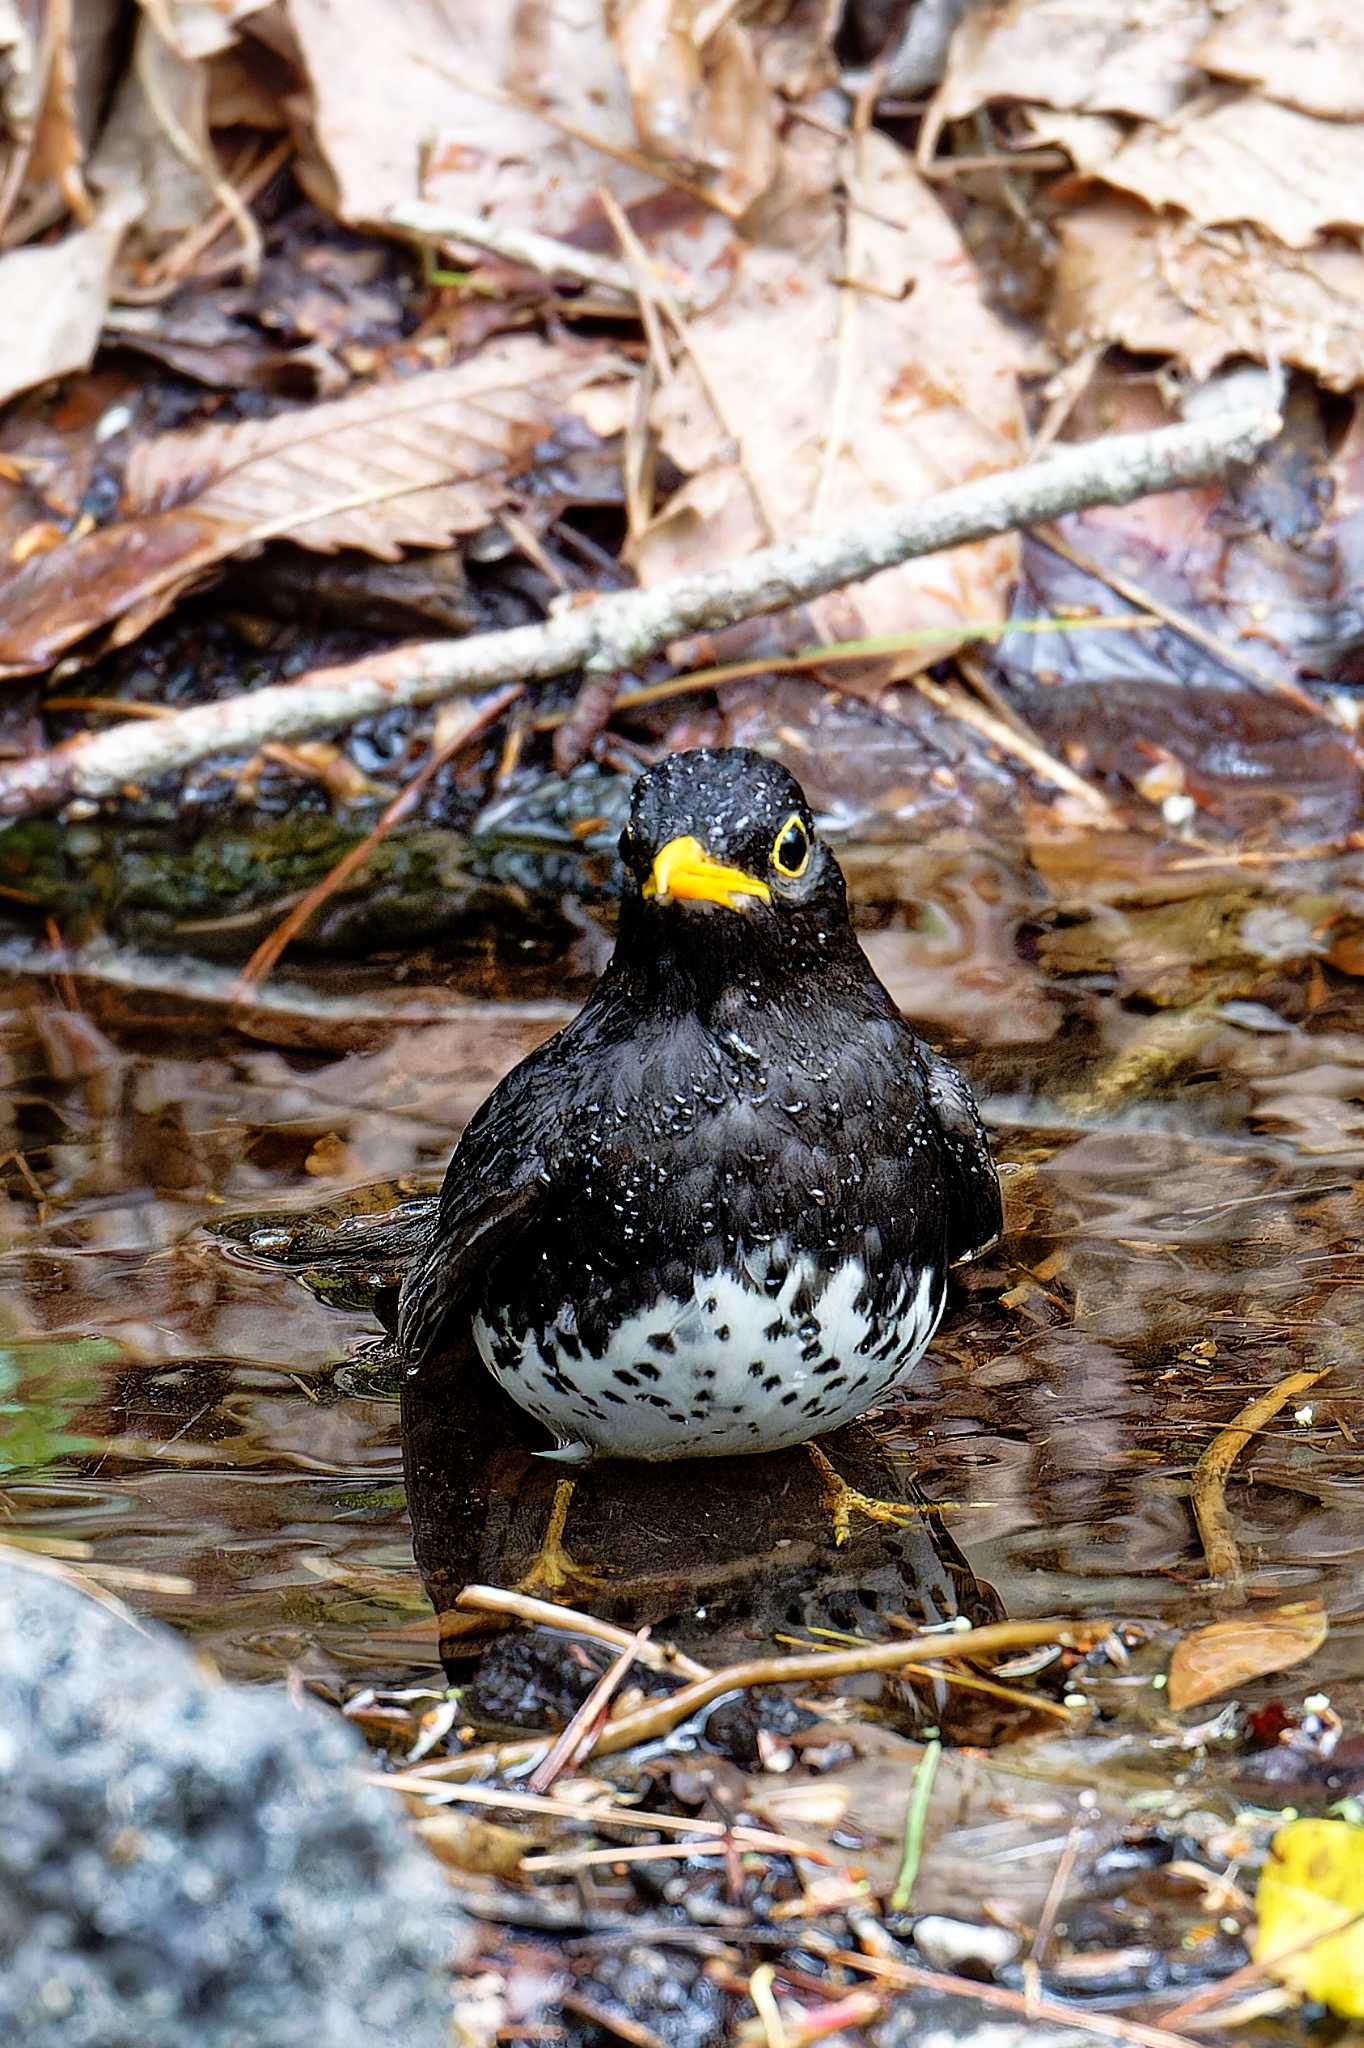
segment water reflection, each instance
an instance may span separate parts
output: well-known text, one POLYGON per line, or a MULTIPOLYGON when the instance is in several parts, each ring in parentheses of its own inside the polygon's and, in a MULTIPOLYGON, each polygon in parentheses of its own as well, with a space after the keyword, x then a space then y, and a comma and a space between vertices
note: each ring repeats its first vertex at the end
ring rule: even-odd
MULTIPOLYGON (((912 1392, 878 1422, 865 1456, 949 1507, 950 1536, 1009 1612, 1190 1616, 1211 1612, 1186 1492, 1197 1454, 1252 1396, 1300 1368, 1330 1369, 1308 1400, 1284 1411, 1237 1464, 1229 1499, 1254 1602, 1317 1595, 1334 1623, 1317 1669, 1327 1686, 1355 1678, 1364 1623, 1364 1266, 1357 1180, 1364 1157, 1364 1048, 1354 984, 1309 948, 1290 959, 1251 956, 1238 908, 1235 973, 1198 994, 1204 960, 1188 959, 1180 1009, 1153 1008, 1133 981, 1139 957, 1167 975, 1146 906, 1125 907, 1115 881, 1099 917, 1041 906, 1038 879, 922 851, 855 860, 877 955, 901 999, 943 1038, 968 1029, 965 1060, 991 1104, 1009 1185, 1011 1233, 1001 1254, 967 1274, 912 1392), (1066 930, 1064 962, 1041 941, 1066 930)), ((0 1013, 1 1404, 25 1406, 25 1433, 0 1429, 4 1511, 16 1532, 90 1543, 97 1563, 193 1581, 193 1595, 149 1587, 133 1596, 193 1633, 233 1675, 295 1670, 342 1690, 365 1678, 398 1683, 438 1670, 438 1638, 412 1546, 443 1607, 470 1550, 487 1572, 487 1518, 466 1542, 457 1498, 478 1498, 479 1444, 458 1403, 407 1420, 427 1454, 405 1503, 399 1407, 391 1386, 352 1360, 375 1335, 368 1312, 323 1304, 288 1272, 231 1256, 200 1229, 224 1213, 333 1204, 342 1191, 384 1180, 410 1190, 436 1177, 471 1107, 568 1007, 540 978, 500 973, 401 994, 330 987, 234 1022, 226 1008, 113 979, 13 980, 0 1013)), ((705 1558, 722 1575, 742 1548, 751 1587, 772 1583, 771 1545, 734 1529, 705 1558)), ((574 1539, 610 1547, 612 1512, 607 1499, 575 1509, 574 1539)), ((806 1578, 848 1588, 861 1572, 827 1549, 806 1578)), ((542 1510, 540 1469, 527 1465, 504 1496, 542 1510)), ((665 1580, 668 1487, 660 1476, 655 1527, 665 1580)), ((682 1604, 678 1583, 654 1589, 659 1613, 682 1604)), ((764 1626, 786 1608, 749 1592, 764 1626)), ((795 1537, 808 1502, 792 1467, 795 1537)))

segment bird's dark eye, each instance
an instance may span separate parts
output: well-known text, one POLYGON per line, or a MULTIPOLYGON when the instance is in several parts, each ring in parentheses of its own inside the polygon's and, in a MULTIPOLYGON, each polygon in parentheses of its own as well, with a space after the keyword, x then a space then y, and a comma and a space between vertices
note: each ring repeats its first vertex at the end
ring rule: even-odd
POLYGON ((776 837, 772 852, 772 864, 780 874, 792 879, 802 876, 809 861, 811 848, 809 835, 799 815, 794 812, 782 825, 776 837))
POLYGON ((627 823, 619 836, 618 845, 618 854, 623 864, 631 866, 638 853, 638 842, 632 824, 627 823))

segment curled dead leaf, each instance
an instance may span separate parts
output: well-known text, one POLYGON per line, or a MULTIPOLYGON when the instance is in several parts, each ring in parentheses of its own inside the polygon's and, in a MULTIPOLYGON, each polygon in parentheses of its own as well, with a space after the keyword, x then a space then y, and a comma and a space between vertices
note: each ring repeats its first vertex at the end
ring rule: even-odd
POLYGON ((1249 221, 1289 247, 1306 249, 1328 228, 1358 228, 1364 221, 1364 125, 1323 119, 1252 93, 1227 88, 1202 98, 1160 124, 1148 123, 1120 142, 1108 159, 1087 166, 1107 183, 1130 192, 1156 210, 1171 207, 1208 226, 1249 221))
POLYGON ((1305 250, 1290 250, 1248 226, 1232 230, 1204 230, 1174 216, 1156 216, 1132 200, 1112 198, 1084 205, 1062 216, 1057 224, 1059 247, 1051 326, 1059 345, 1069 350, 1117 343, 1133 352, 1172 355, 1200 380, 1236 354, 1265 362, 1273 355, 1313 373, 1330 389, 1347 391, 1364 382, 1364 253, 1342 237, 1305 250))
POLYGON ((926 123, 929 147, 945 122, 961 119, 994 100, 1030 101, 1057 108, 1100 110, 1164 122, 1205 80, 1196 63, 1196 50, 1216 19, 1210 0, 1152 0, 1135 15, 1128 0, 1000 0, 969 11, 951 42, 946 73, 926 123))
POLYGON ((769 188, 777 168, 777 104, 760 71, 749 30, 692 0, 619 0, 607 10, 611 34, 629 85, 639 141, 651 155, 677 165, 699 180, 724 211, 740 216, 769 188))
POLYGON ((1364 17, 1354 0, 1241 0, 1222 14, 1196 51, 1197 61, 1211 71, 1252 83, 1272 98, 1314 113, 1341 120, 1364 119, 1364 17))

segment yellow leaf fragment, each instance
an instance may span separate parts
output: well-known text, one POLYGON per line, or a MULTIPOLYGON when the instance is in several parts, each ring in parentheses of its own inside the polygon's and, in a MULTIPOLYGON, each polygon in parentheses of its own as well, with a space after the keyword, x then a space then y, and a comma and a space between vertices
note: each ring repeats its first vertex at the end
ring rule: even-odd
POLYGON ((1270 1967, 1281 1980, 1345 2018, 1364 2018, 1364 1828, 1343 1820, 1305 1819, 1288 1823, 1277 1831, 1258 1886, 1255 1961, 1270 1967))

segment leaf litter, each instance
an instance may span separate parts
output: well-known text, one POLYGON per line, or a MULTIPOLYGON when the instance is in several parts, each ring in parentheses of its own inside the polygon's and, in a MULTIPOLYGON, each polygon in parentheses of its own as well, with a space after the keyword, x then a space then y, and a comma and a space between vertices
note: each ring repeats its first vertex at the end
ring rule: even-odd
MULTIPOLYGON (((340 550, 346 656, 375 645, 357 623, 366 563, 422 574, 456 556, 467 619, 477 626, 569 605, 604 582, 719 571, 764 544, 1018 464, 1033 440, 1093 438, 1217 402, 1216 371, 1239 358, 1300 376, 1283 393, 1288 429, 1256 479, 1171 493, 886 571, 796 612, 723 629, 641 666, 573 688, 508 688, 505 730, 460 746, 459 714, 376 720, 0 842, 15 912, 250 948, 286 884, 322 905, 313 938, 379 950, 386 980, 395 933, 435 928, 520 987, 535 948, 561 962, 554 1016, 429 1019, 421 1052, 375 1046, 376 1015, 252 991, 249 1052, 141 1074, 126 1157, 80 1161, 111 1081, 137 1058, 114 1042, 191 977, 222 1014, 237 980, 45 936, 65 998, 39 1032, 81 1116, 31 1155, 32 1129, 13 1132, 10 1206, 59 1232, 44 1254, 92 1287, 139 1364, 203 1367, 156 1275, 78 1269, 62 1204, 97 1234, 120 1172, 147 1173, 165 1265, 208 1203, 430 1168, 485 1086, 561 1013, 598 957, 609 807, 658 745, 725 738, 782 751, 852 838, 847 858, 869 943, 906 1004, 990 1048, 998 1100, 1035 1082, 1040 1047, 1060 1062, 1009 1163, 1011 1269, 971 1279, 971 1320, 948 1326, 941 1354, 968 1452, 936 1454, 974 1500, 979 1549, 1015 1597, 1034 1580, 1063 1606, 1104 1579, 1082 1492, 1118 1482, 1103 1522, 1126 1547, 1113 1583, 1143 1612, 966 1668, 943 1631, 914 1679, 906 1615, 846 1610, 770 1656, 696 1641, 678 1677, 753 1700, 727 1722, 679 1725, 645 1634, 505 1592, 518 1622, 466 1692, 384 1688, 418 1654, 436 1672, 415 1578, 375 1576, 365 1555, 321 1576, 327 1597, 369 1604, 316 1684, 344 1699, 346 1658, 376 1663, 363 1712, 410 1766, 388 1776, 486 1927, 480 2039, 563 2020, 653 2047, 670 2026, 659 1973, 679 1986, 697 2037, 812 2041, 833 2030, 892 2048, 896 2001, 955 2000, 959 2036, 987 2002, 1030 2022, 1167 2045, 1182 2007, 1234 1983, 1255 1917, 1234 1873, 1262 1862, 1259 1951, 1267 1962, 1285 1799, 1325 1806, 1360 1782, 1345 1726, 1317 1681, 1349 1655, 1341 1601, 1295 1598, 1359 1483, 1350 1429, 1349 1201, 1308 1186, 1323 1265, 1299 1271, 1299 1237, 1204 1221, 1240 1201, 1267 1219, 1302 1162, 1353 1160, 1360 1060, 1349 1017, 1364 914, 1350 684, 1358 677, 1360 108, 1341 0, 1141 9, 1010 0, 965 10, 931 108, 878 107, 873 71, 842 85, 834 8, 579 1, 541 10, 376 1, 146 6, 131 63, 112 8, 0 9, 0 659, 16 684, 4 744, 17 755, 111 707, 156 713, 343 658, 311 618, 267 617, 256 591, 340 550), (1218 1471, 1231 1613, 1175 1618, 1151 1585, 1197 1584, 1198 1472, 1218 1471), (597 1748, 540 1803, 465 1767, 506 1765, 514 1697, 530 1716, 519 1747, 542 1758, 563 1730, 588 1730, 597 1748), (828 644, 891 641, 857 663, 712 680, 678 704, 675 669, 828 644), (1236 1078, 1235 1143, 1159 1121, 1209 1068, 1236 1078), (994 1492, 1026 1457, 1042 1470, 1046 1531, 971 1491, 977 1444, 994 1492), (1141 1445, 1113 1450, 1113 1389, 1135 1362, 1162 1374, 1141 1445), (566 264, 507 255, 499 229, 546 236, 629 271, 631 295, 566 264), (476 838, 488 794, 550 791, 560 837, 495 825, 476 838), (421 233, 445 270, 418 267, 404 209, 487 220, 486 241, 421 233), (1332 1365, 1318 1400, 1344 1449, 1263 1404, 1332 1365), (539 734, 568 727, 586 772, 555 790, 539 734), (167 802, 218 822, 218 836, 166 849, 167 802), (316 850, 280 835, 260 859, 260 818, 307 818, 316 850), (1270 1301, 1222 1273, 1210 1244, 1264 1272, 1270 1301), (129 343, 173 374, 114 382, 129 343), (1266 1440, 1228 1467, 1256 1391, 1266 1440), (497 1807, 511 1826, 453 1826, 455 1802, 497 1807), (381 845, 385 803, 411 810, 402 845, 381 845), (614 482, 593 496, 572 463, 585 452, 614 482), (358 1037, 332 1072, 318 1055, 330 1031, 358 1037), (128 1006, 113 1039, 79 1011, 128 1006), (956 650, 1017 619, 985 660, 956 650), (213 575, 212 633, 192 587, 213 575), (1011 1431, 988 1433, 1000 1403, 1018 1400, 1011 1431)), ((252 1359, 215 1455, 283 1471, 393 1481, 375 1400, 305 1414, 260 1393, 261 1360, 313 1375, 340 1315, 234 1268, 223 1286, 218 1349, 252 1359)), ((159 1455, 151 1431, 101 1417, 102 1458, 203 1483, 188 1405, 159 1455)), ((1277 1973, 1347 2014, 1353 1963, 1277 1973)), ((291 1528, 337 1544, 335 1518, 297 1504, 291 1528)), ((852 8, 861 48, 876 50, 876 9, 852 8)))

